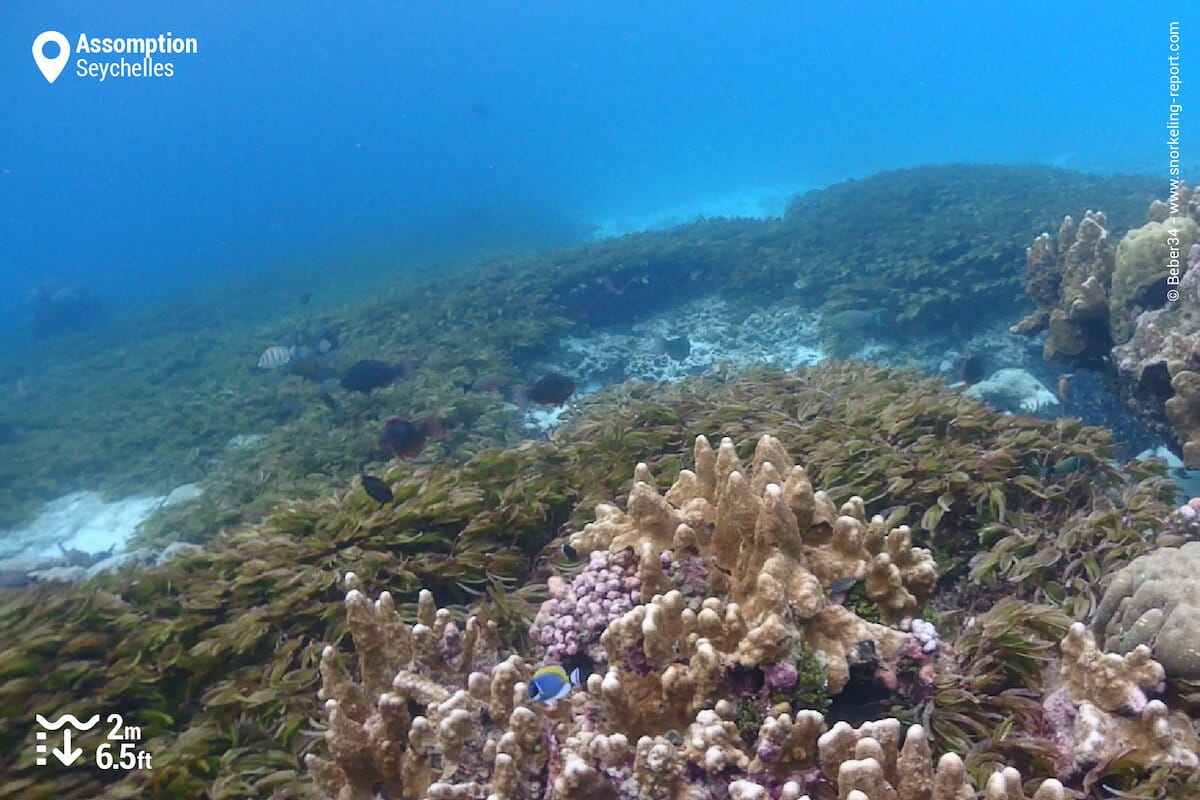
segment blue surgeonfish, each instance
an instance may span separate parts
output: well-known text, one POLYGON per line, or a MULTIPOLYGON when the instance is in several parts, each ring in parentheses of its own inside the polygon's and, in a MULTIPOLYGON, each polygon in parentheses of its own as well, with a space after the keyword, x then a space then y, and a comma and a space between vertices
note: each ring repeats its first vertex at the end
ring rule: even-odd
POLYGON ((573 688, 582 684, 581 670, 577 667, 568 674, 562 666, 552 665, 541 667, 536 671, 529 684, 529 695, 531 700, 548 704, 564 698, 569 695, 573 688))

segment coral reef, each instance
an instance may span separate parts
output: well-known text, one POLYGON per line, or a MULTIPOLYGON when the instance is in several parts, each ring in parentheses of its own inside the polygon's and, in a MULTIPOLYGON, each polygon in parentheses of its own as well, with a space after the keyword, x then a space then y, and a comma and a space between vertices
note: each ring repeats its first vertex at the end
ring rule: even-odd
POLYGON ((1200 272, 1200 249, 1196 242, 1200 229, 1200 205, 1186 184, 1180 184, 1171 199, 1151 203, 1144 226, 1128 231, 1113 250, 1106 216, 1089 210, 1077 227, 1069 216, 1060 227, 1057 244, 1045 232, 1026 250, 1027 290, 1038 308, 1012 328, 1013 332, 1032 334, 1049 328, 1043 356, 1097 367, 1109 359, 1117 366, 1119 388, 1126 405, 1168 441, 1176 444, 1187 467, 1200 467, 1200 272))
MULTIPOLYGON (((333 647, 326 647, 321 658, 322 692, 329 721, 325 736, 331 759, 311 754, 305 759, 323 797, 339 800, 488 798, 492 800, 595 798, 606 800, 714 800, 725 797, 794 800, 831 791, 846 799, 921 798, 958 800, 975 794, 962 759, 950 753, 936 761, 924 728, 915 724, 904 731, 896 718, 853 726, 841 721, 829 727, 821 713, 780 705, 767 712, 748 742, 734 723, 738 708, 730 697, 699 704, 678 729, 662 730, 669 720, 656 720, 647 731, 645 703, 615 671, 590 676, 586 690, 551 706, 528 701, 529 664, 518 655, 500 659, 494 648, 494 627, 472 616, 462 630, 423 593, 415 624, 405 624, 387 592, 373 603, 354 587, 345 597, 349 628, 356 644, 359 681, 350 678, 333 647)), ((1020 774, 1013 768, 995 769, 986 780, 985 798, 1025 798, 1020 774)), ((1033 800, 1059 800, 1068 796, 1059 780, 1048 779, 1035 786, 1033 800)), ((691 663, 704 663, 707 640, 699 639, 691 663)))
POLYGON ((1171 679, 1200 680, 1200 585, 1196 580, 1200 565, 1200 542, 1188 542, 1177 548, 1161 548, 1134 559, 1116 572, 1103 595, 1091 625, 1107 649, 1125 652, 1139 645, 1148 646, 1171 679))
POLYGON ((1078 225, 1067 215, 1060 227, 1056 243, 1047 232, 1040 235, 1026 251, 1026 290, 1038 308, 1012 328, 1012 332, 1030 334, 1049 328, 1044 348, 1044 358, 1095 363, 1115 344, 1125 344, 1132 336, 1139 317, 1145 311, 1161 308, 1167 303, 1166 291, 1169 277, 1177 284, 1191 248, 1197 237, 1198 223, 1188 187, 1183 183, 1168 203, 1155 201, 1148 212, 1149 222, 1127 233, 1114 248, 1107 218, 1102 212, 1087 211, 1078 225), (1166 208, 1175 209, 1175 216, 1163 217, 1166 208))
MULTIPOLYGON (((344 601, 357 652, 359 683, 346 674, 334 649, 326 647, 321 660, 322 690, 330 725, 325 734, 332 760, 311 754, 305 759, 323 797, 347 800, 442 798, 576 798, 698 800, 721 797, 798 798, 830 788, 841 796, 958 798, 975 796, 962 759, 947 753, 933 768, 932 751, 923 726, 912 725, 905 734, 895 718, 865 723, 856 729, 844 721, 829 727, 820 713, 780 706, 767 713, 748 742, 735 726, 736 705, 728 698, 699 709, 683 731, 638 732, 639 701, 615 675, 592 676, 585 691, 555 706, 528 702, 529 664, 519 656, 497 657, 494 625, 470 617, 463 631, 423 593, 415 625, 405 624, 387 592, 374 604, 353 588, 344 601)), ((1062 642, 1061 683, 1041 703, 1050 741, 1058 750, 1059 779, 1042 780, 1033 798, 1065 798, 1062 782, 1092 767, 1086 782, 1093 785, 1118 758, 1143 770, 1196 768, 1199 741, 1188 720, 1148 695, 1161 690, 1163 670, 1143 646, 1124 656, 1099 652, 1085 627, 1076 622, 1062 642)), ((984 798, 1025 797, 1017 770, 996 768, 986 780, 984 798)))
MULTIPOLYGON (((802 467, 796 466, 777 440, 766 435, 758 441, 749 473, 742 468, 732 440, 725 438, 715 452, 703 436, 695 442, 695 471, 684 470, 666 494, 660 496, 645 465, 640 465, 625 511, 605 503, 596 508, 596 519, 569 540, 578 552, 632 550, 639 561, 643 604, 611 623, 605 633, 607 655, 621 654, 628 672, 636 672, 628 658, 640 664, 669 661, 699 644, 684 644, 701 635, 712 653, 748 669, 784 662, 799 641, 818 651, 825 664, 830 691, 839 694, 850 679, 851 666, 889 668, 908 646, 921 653, 921 645, 897 630, 860 619, 844 606, 826 601, 836 581, 861 581, 883 620, 893 623, 915 616, 932 592, 938 574, 929 552, 912 546, 912 533, 905 525, 888 531, 881 516, 867 522, 862 498, 852 498, 838 510, 826 493, 815 489, 802 467), (689 574, 690 609, 665 572, 677 563, 689 574)), ((648 690, 665 695, 671 689, 665 684, 648 690)))
MULTIPOLYGON (((1200 467, 1200 290, 1200 244, 1193 243, 1187 251, 1188 255, 1179 284, 1179 299, 1160 308, 1139 313, 1129 340, 1113 348, 1113 355, 1122 384, 1122 395, 1130 407, 1149 422, 1169 441, 1174 441, 1182 451, 1184 463, 1191 468, 1200 467)), ((1162 264, 1169 263, 1164 253, 1162 264)))
POLYGON ((1058 358, 1092 360, 1106 352, 1111 345, 1106 334, 1109 311, 1108 290, 1112 279, 1115 258, 1105 214, 1088 210, 1077 226, 1069 215, 1062 221, 1055 244, 1048 233, 1042 233, 1026 251, 1026 289, 1037 305, 1037 309, 1011 329, 1016 333, 1032 334, 1048 328, 1049 334, 1044 345, 1044 354, 1047 359, 1058 358))
MULTIPOLYGON (((547 593, 536 581, 550 564, 565 568, 560 544, 548 545, 567 521, 578 531, 602 502, 628 503, 631 464, 642 458, 654 474, 677 474, 690 430, 723 430, 741 443, 738 453, 748 465, 759 434, 771 430, 790 453, 805 453, 806 474, 833 498, 864 497, 867 516, 884 515, 889 530, 910 519, 916 541, 933 550, 942 574, 939 596, 966 577, 968 560, 981 551, 997 560, 976 565, 981 585, 940 601, 963 610, 989 606, 1000 596, 1044 597, 1083 617, 1103 575, 1153 546, 1161 520, 1172 508, 1170 483, 1148 462, 1127 485, 1108 467, 1114 446, 1109 432, 1072 421, 1001 415, 937 381, 906 371, 859 364, 829 364, 797 373, 767 370, 689 379, 676 385, 615 386, 580 402, 577 419, 555 433, 555 441, 479 450, 465 463, 404 464, 375 472, 393 491, 394 501, 381 507, 346 477, 332 496, 286 502, 255 524, 234 526, 198 552, 162 566, 78 585, 0 595, 0 775, 0 793, 36 800, 196 797, 313 797, 302 767, 321 649, 312 642, 340 643, 347 634, 338 576, 353 570, 373 595, 388 588, 407 623, 420 586, 431 589, 440 603, 463 603, 484 592, 483 610, 506 642, 521 639, 547 593), (141 727, 155 759, 153 772, 49 771, 34 764, 33 714, 102 713, 117 707, 141 727), (1090 472, 1046 479, 1039 467, 1046 455, 1083 457, 1096 465, 1090 472)), ((1021 700, 1002 685, 979 679, 970 666, 960 683, 946 689, 925 730, 963 754, 976 786, 985 783, 988 765, 1002 759, 1029 774, 1052 774, 1033 763, 1012 762, 1013 740, 988 741, 1021 700)), ((733 708, 733 722, 751 742, 776 699, 818 711, 830 706, 824 666, 802 647, 794 663, 764 672, 755 701, 733 708)), ((977 648, 1009 671, 1026 668, 1010 654, 1030 637, 1025 626, 1014 633, 993 633, 977 648)), ((859 581, 844 602, 858 616, 876 623, 880 612, 859 581)), ((245 450, 245 468, 279 469, 273 436, 256 451, 245 450)), ((671 588, 695 603, 686 585, 699 578, 684 564, 662 568, 671 588)), ((228 515, 231 494, 207 493, 195 503, 228 515)), ((317 458, 324 459, 325 439, 314 439, 317 458)), ((899 686, 913 678, 895 670, 899 686)), ((878 673, 885 694, 890 675, 878 673)))
MULTIPOLYGON (((925 727, 914 724, 903 737, 898 720, 829 725, 820 711, 800 705, 794 693, 807 670, 795 657, 811 647, 829 694, 843 692, 865 651, 867 675, 896 696, 921 704, 935 683, 936 632, 910 617, 932 590, 936 575, 928 552, 912 547, 908 529, 885 530, 882 516, 865 523, 860 498, 835 508, 774 438, 761 437, 747 472, 728 437, 716 451, 700 436, 694 447, 695 470, 683 470, 663 495, 646 465, 638 464, 626 511, 601 503, 594 521, 570 537, 570 546, 590 556, 588 566, 544 603, 534 627, 557 633, 541 640, 562 657, 584 650, 596 670, 577 692, 553 704, 530 701, 528 686, 535 662, 495 652, 495 626, 471 616, 462 629, 423 592, 414 625, 405 624, 387 592, 371 604, 351 573, 345 605, 358 656, 357 682, 342 666, 333 647, 320 660, 330 759, 311 753, 306 760, 323 797, 339 800, 471 798, 573 798, 699 800, 732 797, 798 800, 801 796, 962 798, 974 795, 966 764, 954 754, 943 755, 935 772, 925 727), (885 617, 907 619, 903 630, 863 621, 827 597, 832 585, 848 577, 860 578, 885 617), (638 602, 619 616, 601 603, 638 602), (922 688, 916 694, 902 689, 904 679, 922 688)), ((1063 781, 1080 778, 1091 787, 1119 761, 1140 771, 1196 769, 1199 741, 1188 720, 1150 696, 1162 691, 1164 670, 1143 645, 1124 656, 1099 652, 1087 628, 1076 622, 1061 640, 1060 684, 1007 723, 1015 741, 1045 735, 1045 743, 1029 749, 1046 754, 1059 775, 1038 785, 1034 798, 1066 798, 1063 781)), ((1025 634, 1064 633, 1057 617, 1009 601, 973 627, 984 633, 973 648, 1029 691, 1038 691, 1044 649, 1025 634), (1029 647, 1024 656, 1003 649, 1029 647)), ((984 797, 1025 797, 1018 771, 992 762, 984 797)), ((937 700, 945 704, 956 690, 938 676, 937 700)), ((959 695, 987 673, 957 680, 959 695)), ((940 727, 953 717, 942 711, 928 717, 940 727)))
POLYGON ((346 596, 351 630, 359 647, 361 689, 334 672, 332 650, 322 657, 333 763, 310 757, 311 766, 330 797, 369 797, 371 786, 383 785, 389 797, 467 796, 467 778, 479 773, 480 763, 463 769, 462 743, 485 736, 485 727, 510 721, 507 729, 494 728, 482 752, 485 774, 494 761, 492 794, 512 797, 537 795, 515 788, 549 771, 544 783, 564 798, 608 781, 613 796, 629 778, 654 796, 681 797, 684 770, 702 770, 728 786, 737 778, 749 787, 767 773, 796 780, 813 765, 781 763, 782 753, 811 752, 825 721, 779 700, 795 692, 801 675, 797 659, 817 657, 829 694, 842 693, 853 678, 916 694, 931 681, 937 635, 924 624, 909 632, 864 620, 826 597, 837 580, 860 580, 885 621, 911 619, 932 592, 938 574, 928 551, 912 546, 909 528, 885 529, 882 516, 867 522, 861 497, 836 508, 772 436, 759 439, 750 470, 744 470, 729 438, 715 451, 702 435, 695 442, 695 471, 683 470, 666 495, 660 495, 646 464, 638 464, 626 511, 602 503, 594 521, 570 538, 570 546, 591 560, 567 587, 553 587, 533 627, 551 656, 569 659, 585 646, 596 672, 587 679, 587 694, 600 721, 557 731, 558 744, 541 742, 541 708, 522 705, 530 671, 520 658, 510 658, 486 673, 471 656, 481 635, 478 620, 468 621, 465 635, 432 610, 432 595, 423 594, 416 627, 404 629, 387 594, 373 607, 354 589, 346 596), (762 740, 751 751, 734 719, 743 703, 761 704, 762 740), (397 675, 390 692, 379 686, 380 659, 397 675), (409 700, 426 707, 427 716, 408 718, 409 700), (370 765, 349 762, 346 749, 362 758, 369 742, 370 765), (632 763, 633 773, 616 779, 603 773, 632 763), (460 666, 429 660, 452 650, 460 666), (762 687, 762 701, 741 687, 747 680, 762 687), (458 686, 429 687, 433 675, 458 686), (682 730, 682 751, 668 736, 682 730), (793 711, 805 724, 793 732, 793 711))

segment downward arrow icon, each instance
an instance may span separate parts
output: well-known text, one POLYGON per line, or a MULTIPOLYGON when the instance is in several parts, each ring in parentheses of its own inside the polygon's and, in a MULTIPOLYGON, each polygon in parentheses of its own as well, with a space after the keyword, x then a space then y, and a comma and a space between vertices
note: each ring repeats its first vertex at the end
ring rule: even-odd
POLYGON ((63 765, 68 766, 72 765, 83 753, 83 748, 76 748, 72 751, 71 742, 71 730, 69 727, 64 729, 63 734, 63 749, 54 748, 52 752, 60 761, 63 765))

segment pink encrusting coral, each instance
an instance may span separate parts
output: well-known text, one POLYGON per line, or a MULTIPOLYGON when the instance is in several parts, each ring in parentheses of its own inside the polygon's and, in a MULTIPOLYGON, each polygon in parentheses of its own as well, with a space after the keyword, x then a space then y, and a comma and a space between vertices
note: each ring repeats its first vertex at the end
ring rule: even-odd
POLYGON ((641 583, 636 573, 636 562, 630 551, 613 553, 597 551, 590 554, 587 566, 569 584, 557 576, 548 582, 551 597, 542 606, 531 629, 532 638, 544 646, 547 660, 556 663, 568 662, 583 654, 594 660, 602 659, 603 653, 598 646, 600 636, 609 623, 626 613, 641 601, 641 583))

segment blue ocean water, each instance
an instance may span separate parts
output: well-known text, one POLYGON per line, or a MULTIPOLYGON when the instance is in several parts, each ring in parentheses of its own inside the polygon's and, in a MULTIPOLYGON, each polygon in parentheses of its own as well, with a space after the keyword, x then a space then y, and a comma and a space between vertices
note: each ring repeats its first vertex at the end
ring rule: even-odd
POLYGON ((598 4, 486 2, 482 3, 142 2, 6 2, 0 10, 0 74, 5 75, 0 151, 0 332, 18 331, 28 291, 45 284, 88 284, 114 309, 132 308, 195 288, 266 274, 301 283, 350 283, 411 265, 504 248, 557 244, 691 214, 768 210, 789 192, 899 166, 963 161, 1056 164, 1089 170, 1163 172, 1166 185, 1167 25, 1174 18, 1188 30, 1198 14, 1155 2, 981 3, 610 2, 598 4), (100 80, 75 74, 75 59, 51 85, 32 62, 31 43, 45 29, 68 37, 194 36, 198 52, 175 57, 172 77, 100 80))

